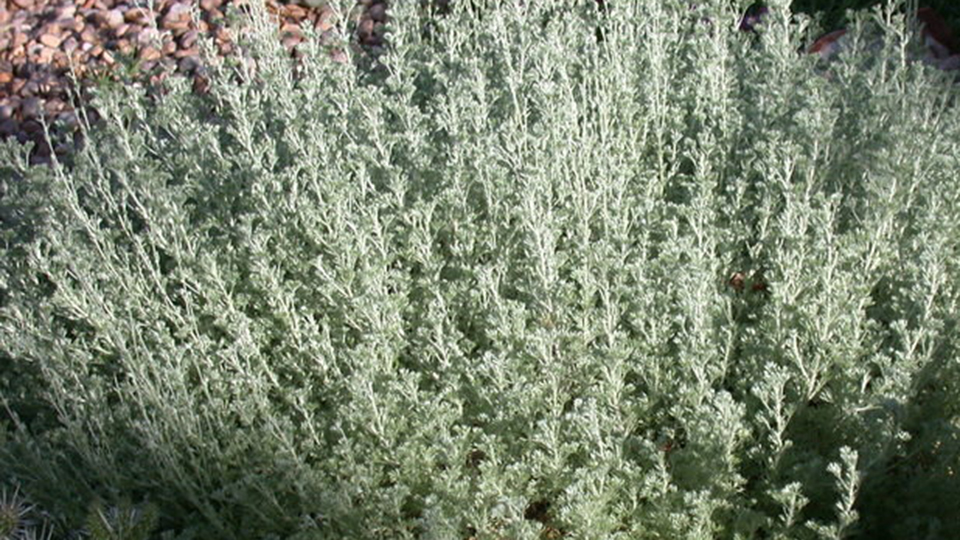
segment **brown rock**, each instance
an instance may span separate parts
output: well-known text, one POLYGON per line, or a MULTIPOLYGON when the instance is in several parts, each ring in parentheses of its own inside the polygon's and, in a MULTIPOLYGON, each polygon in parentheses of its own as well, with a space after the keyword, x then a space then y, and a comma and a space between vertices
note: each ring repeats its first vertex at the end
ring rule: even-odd
POLYGON ((124 22, 124 16, 122 12, 118 9, 114 9, 106 12, 103 16, 104 23, 111 29, 115 29, 121 26, 124 22))
POLYGON ((197 75, 194 79, 192 89, 194 93, 202 95, 206 94, 209 90, 210 83, 209 78, 203 75, 197 75))
POLYGON ((40 54, 41 50, 45 47, 40 43, 35 41, 28 43, 25 47, 26 53, 28 57, 31 61, 35 61, 35 57, 40 54))
POLYGON ((170 17, 189 16, 191 9, 191 2, 178 2, 171 5, 164 15, 164 17, 170 17))
POLYGON ((162 51, 164 55, 173 55, 177 50, 177 43, 173 41, 169 41, 163 44, 162 51))
POLYGON ((62 50, 68 54, 74 52, 78 48, 79 44, 75 37, 70 37, 62 43, 62 50))
POLYGON ((24 79, 28 79, 33 76, 34 73, 37 72, 39 68, 34 64, 26 63, 21 63, 14 66, 14 73, 16 77, 24 79))
MULTIPOLYGON (((46 157, 38 153, 31 155, 29 161, 30 166, 39 166, 44 165, 51 166, 52 161, 48 154, 46 157)), ((38 152, 40 147, 38 145, 38 152)))
POLYGON ((331 9, 325 8, 318 16, 316 28, 320 33, 325 32, 334 28, 336 21, 336 15, 331 9))
POLYGON ((56 35, 60 34, 63 30, 60 24, 56 22, 52 22, 50 23, 44 24, 38 33, 41 35, 46 34, 52 34, 56 35))
POLYGON ((282 43, 285 48, 289 51, 293 50, 302 40, 301 38, 297 36, 290 35, 282 39, 282 43))
POLYGON ((32 119, 37 117, 41 114, 42 108, 41 100, 37 97, 30 97, 21 102, 21 116, 25 119, 32 119))
POLYGON ((19 132, 19 124, 14 118, 9 118, 0 122, 0 139, 4 139, 8 137, 12 136, 19 132))
POLYGON ((75 53, 72 57, 73 69, 75 72, 75 76, 78 80, 82 80, 85 75, 87 70, 87 65, 86 67, 87 60, 82 53, 75 53))
POLYGON ((377 22, 386 22, 386 7, 383 3, 373 5, 367 10, 367 14, 369 18, 377 22))
POLYGON ((169 71, 171 72, 176 70, 177 66, 177 60, 171 56, 167 56, 160 59, 159 63, 165 71, 169 71))
POLYGON ((57 20, 55 24, 63 31, 68 32, 78 32, 82 31, 85 26, 82 21, 74 18, 63 19, 57 20))
POLYGON ((36 58, 36 62, 43 64, 47 64, 51 63, 58 49, 44 46, 43 48, 39 50, 39 53, 36 58))
POLYGON ((188 17, 181 17, 170 19, 163 19, 161 26, 163 29, 172 31, 176 35, 180 35, 190 29, 191 19, 188 17))
POLYGON ((284 5, 282 9, 284 16, 294 19, 302 19, 306 17, 307 11, 304 7, 294 4, 288 4, 284 5))
POLYGON ((75 15, 77 10, 76 5, 71 3, 59 6, 55 11, 55 16, 59 19, 70 18, 72 19, 75 15))
POLYGON ((288 23, 282 26, 280 30, 281 36, 286 34, 298 37, 298 38, 302 36, 302 32, 300 27, 298 24, 288 23))
POLYGON ((64 124, 67 128, 72 130, 79 126, 78 118, 76 112, 71 110, 67 110, 62 112, 57 116, 56 120, 64 124))
POLYGON ((135 7, 128 10, 124 15, 124 20, 129 23, 133 24, 142 25, 148 24, 153 18, 153 14, 149 9, 141 7, 135 7))
POLYGON ((40 36, 39 41, 47 47, 54 48, 59 47, 62 41, 60 36, 51 33, 47 33, 40 36))
POLYGON ((60 69, 68 69, 70 62, 68 58, 68 55, 61 50, 55 50, 52 63, 55 68, 60 69))
POLYGON ((190 48, 188 49, 182 48, 175 51, 174 56, 175 58, 180 59, 190 57, 199 57, 199 52, 198 48, 190 48))
POLYGON ((142 47, 154 45, 161 40, 161 36, 159 32, 153 28, 147 27, 138 31, 134 37, 131 33, 130 39, 137 44, 142 47))
POLYGON ((207 20, 213 25, 218 25, 222 24, 225 17, 223 13, 220 9, 213 9, 207 12, 207 20))
POLYGON ((219 8, 222 4, 222 0, 200 0, 200 8, 204 11, 210 11, 219 8))
POLYGON ((136 47, 129 40, 121 39, 116 42, 116 50, 122 54, 127 55, 133 53, 136 47))
POLYGON ((126 36, 130 31, 133 26, 127 23, 123 23, 117 27, 113 31, 113 36, 116 38, 121 38, 126 36))
POLYGON ((41 133, 37 133, 33 138, 35 143, 34 152, 30 157, 30 165, 47 165, 51 163, 50 157, 52 150, 47 142, 41 133))
POLYGON ((40 86, 40 92, 44 94, 50 94, 55 93, 63 86, 63 80, 52 72, 48 72, 37 78, 37 81, 40 86))
POLYGON ((179 27, 184 25, 189 26, 191 19, 189 3, 178 3, 171 6, 161 20, 161 26, 166 29, 173 29, 173 27, 179 27))
POLYGON ((216 39, 217 43, 223 43, 231 41, 231 36, 230 32, 227 28, 223 27, 218 27, 214 35, 215 39, 216 39))
POLYGON ((336 62, 334 63, 346 64, 349 60, 346 53, 341 49, 336 49, 331 51, 330 56, 332 61, 336 62))
POLYGON ((59 156, 63 156, 69 154, 73 147, 67 141, 62 143, 58 143, 55 148, 55 153, 59 156))
POLYGON ((331 46, 337 42, 337 33, 333 30, 328 30, 321 33, 319 41, 321 45, 326 46, 331 46))
POLYGON ((200 65, 200 60, 195 56, 186 56, 181 58, 178 66, 178 70, 183 73, 192 74, 200 65))
POLYGON ((21 124, 21 129, 25 134, 30 135, 34 135, 42 133, 43 129, 42 124, 37 120, 32 118, 30 119, 25 119, 21 124))
POLYGON ((153 7, 154 11, 158 13, 163 12, 176 2, 178 2, 181 0, 155 0, 153 7))
POLYGON ((6 84, 12 81, 14 77, 13 78, 13 73, 9 71, 2 71, 4 72, 0 72, 0 84, 6 84))
POLYGON ((190 49, 196 44, 199 34, 197 30, 189 30, 182 35, 179 40, 179 45, 184 49, 190 49))
POLYGON ((30 80, 24 85, 20 92, 24 96, 38 96, 41 92, 41 83, 37 80, 30 80))
POLYGON ((12 0, 13 4, 18 7, 25 10, 30 9, 34 6, 34 0, 12 0))
POLYGON ((83 42, 88 43, 94 44, 100 41, 99 37, 96 31, 92 28, 86 28, 81 34, 80 38, 83 42))
POLYGON ((10 44, 11 47, 19 47, 25 45, 29 41, 29 37, 27 34, 15 29, 10 44))
POLYGON ((91 123, 89 124, 94 124, 100 121, 101 117, 98 111, 94 108, 84 107, 86 117, 85 121, 91 123))
POLYGON ((139 51, 138 57, 141 61, 146 62, 154 61, 159 60, 162 56, 161 51, 153 47, 147 47, 139 51))
POLYGON ((17 95, 12 95, 7 98, 5 102, 9 105, 14 108, 14 114, 18 110, 22 101, 21 97, 17 95))
POLYGON ((367 43, 373 40, 375 29, 375 22, 370 19, 364 19, 359 24, 357 32, 359 38, 362 42, 367 43))
POLYGON ((58 99, 52 99, 47 101, 44 105, 44 111, 47 117, 54 117, 63 110, 67 105, 58 99))

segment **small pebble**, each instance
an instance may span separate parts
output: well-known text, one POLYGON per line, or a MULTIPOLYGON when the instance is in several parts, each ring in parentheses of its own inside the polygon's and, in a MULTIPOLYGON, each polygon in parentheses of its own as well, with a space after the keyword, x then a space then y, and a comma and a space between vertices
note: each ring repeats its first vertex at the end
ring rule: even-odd
POLYGON ((140 25, 148 24, 153 17, 152 13, 149 9, 141 7, 136 7, 131 9, 130 9, 124 14, 124 18, 128 23, 140 25))
POLYGON ((197 30, 189 30, 183 34, 180 38, 179 45, 184 49, 189 49, 193 47, 196 43, 199 35, 197 30))
POLYGON ((21 103, 21 114, 24 119, 32 119, 37 117, 41 114, 42 108, 41 100, 37 97, 29 97, 21 103))
POLYGON ((146 62, 158 60, 162 55, 161 51, 154 47, 147 47, 139 51, 138 58, 142 61, 146 62))
POLYGON ((114 29, 119 28, 124 22, 124 17, 122 12, 118 9, 114 9, 107 12, 103 15, 105 23, 109 28, 114 29))
POLYGON ((0 138, 4 139, 11 136, 16 135, 20 131, 19 124, 15 119, 10 118, 0 122, 0 138))
POLYGON ((386 5, 382 4, 376 4, 372 6, 368 9, 367 14, 371 19, 377 22, 386 22, 386 5))

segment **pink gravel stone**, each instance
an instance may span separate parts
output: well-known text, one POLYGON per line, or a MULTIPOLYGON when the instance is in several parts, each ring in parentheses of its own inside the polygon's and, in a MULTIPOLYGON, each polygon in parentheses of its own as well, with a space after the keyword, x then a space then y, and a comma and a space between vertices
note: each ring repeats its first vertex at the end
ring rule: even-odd
POLYGON ((153 18, 153 14, 149 9, 141 7, 136 7, 131 9, 130 9, 125 13, 124 18, 128 23, 143 25, 149 23, 153 18))
POLYGON ((54 34, 48 33, 40 36, 39 41, 44 45, 51 48, 55 48, 59 46, 62 41, 60 36, 54 34))
POLYGON ((115 29, 121 26, 124 22, 124 17, 122 12, 118 9, 114 9, 109 11, 104 14, 104 20, 106 25, 112 29, 115 29))

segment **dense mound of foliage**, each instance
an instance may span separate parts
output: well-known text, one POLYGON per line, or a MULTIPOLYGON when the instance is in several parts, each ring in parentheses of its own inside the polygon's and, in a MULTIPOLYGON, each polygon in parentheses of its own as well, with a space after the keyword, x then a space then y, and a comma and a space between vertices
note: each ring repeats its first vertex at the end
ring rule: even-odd
POLYGON ((108 538, 110 520, 147 515, 162 538, 956 538, 960 415, 957 310, 960 293, 960 117, 943 74, 907 60, 915 45, 892 9, 873 14, 871 26, 884 38, 880 56, 861 39, 829 67, 796 51, 812 34, 784 1, 774 2, 757 35, 736 31, 739 13, 724 2, 642 1, 614 3, 602 14, 593 1, 526 0, 431 15, 412 2, 396 2, 384 56, 362 69, 329 62, 321 50, 308 53, 295 78, 275 39, 253 35, 247 45, 259 67, 220 65, 204 98, 177 84, 155 103, 124 87, 105 92, 97 102, 108 123, 70 163, 28 171, 18 146, 3 146, 2 244, 0 248, 0 472, 65 529, 81 527, 108 538))

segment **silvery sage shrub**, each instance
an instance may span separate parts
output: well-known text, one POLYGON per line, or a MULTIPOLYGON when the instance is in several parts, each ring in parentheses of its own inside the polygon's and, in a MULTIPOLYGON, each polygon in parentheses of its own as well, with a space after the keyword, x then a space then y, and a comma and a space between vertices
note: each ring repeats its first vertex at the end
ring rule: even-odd
MULTIPOLYGON (((295 68, 268 31, 254 32, 243 44, 258 66, 212 61, 210 94, 192 95, 182 80, 154 103, 133 87, 104 91, 96 102, 106 121, 71 162, 28 171, 18 147, 4 146, 3 251, 0 261, 0 378, 5 411, 0 470, 67 529, 81 527, 92 504, 150 504, 162 538, 956 538, 959 399, 957 350, 960 134, 955 88, 936 70, 907 60, 918 45, 892 5, 861 16, 849 48, 829 66, 797 53, 819 30, 776 0, 754 35, 736 30, 744 5, 660 0, 608 3, 604 13, 592 1, 528 0, 455 5, 443 17, 408 1, 392 6, 387 49, 377 58, 340 66, 315 45, 295 68), (880 57, 871 48, 870 30, 883 36, 880 57)), ((255 10, 247 24, 265 30, 263 11, 255 10)))

